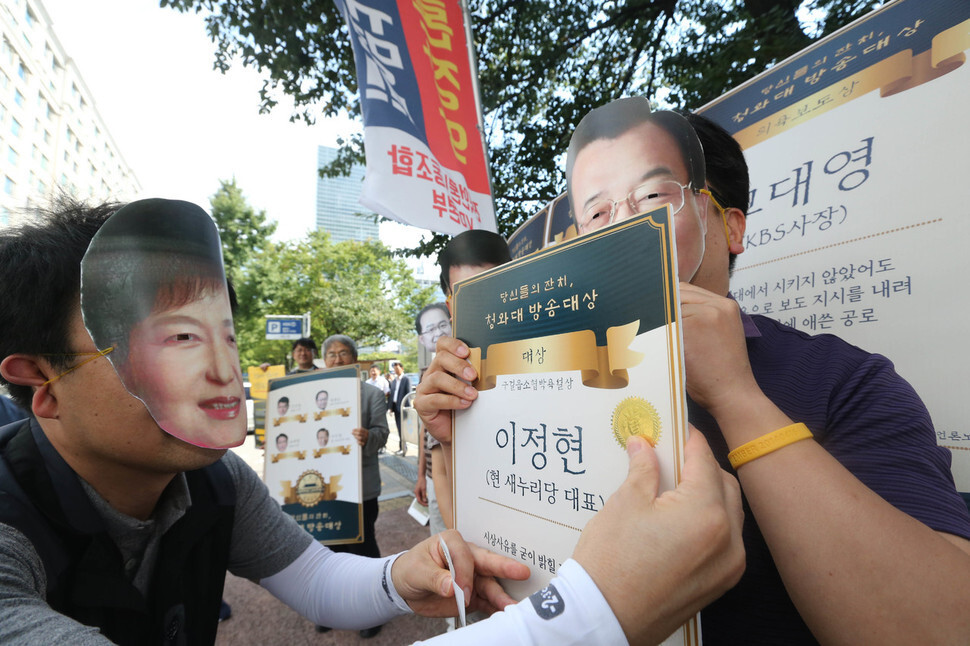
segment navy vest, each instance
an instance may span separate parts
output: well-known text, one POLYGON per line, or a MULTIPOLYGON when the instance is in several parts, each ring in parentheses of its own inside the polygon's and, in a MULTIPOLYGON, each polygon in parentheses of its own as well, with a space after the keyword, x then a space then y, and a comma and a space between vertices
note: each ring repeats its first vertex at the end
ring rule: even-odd
POLYGON ((227 564, 235 505, 235 487, 226 466, 219 462, 202 469, 185 473, 193 504, 163 536, 147 598, 127 580, 121 553, 105 531, 103 523, 75 478, 52 478, 29 426, 37 421, 27 420, 0 428, 0 522, 15 527, 29 539, 40 556, 47 574, 47 602, 54 610, 86 625, 98 627, 106 637, 119 644, 162 644, 167 646, 214 643, 227 564), (70 522, 60 503, 66 493, 78 506, 90 506, 91 523, 81 529, 70 522))

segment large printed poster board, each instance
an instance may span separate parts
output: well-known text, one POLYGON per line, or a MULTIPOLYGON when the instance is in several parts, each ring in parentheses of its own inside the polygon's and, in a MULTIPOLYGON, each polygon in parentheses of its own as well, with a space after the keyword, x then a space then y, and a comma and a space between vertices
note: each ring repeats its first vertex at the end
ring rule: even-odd
POLYGON ((363 542, 361 448, 352 434, 353 429, 360 426, 360 393, 359 364, 350 366, 300 373, 269 381, 266 418, 265 481, 272 495, 286 512, 323 544, 358 543, 363 542))
MULTIPOLYGON (((466 540, 528 565, 532 574, 526 582, 503 581, 509 594, 520 599, 545 586, 572 552, 583 528, 627 475, 626 439, 633 434, 646 436, 656 448, 661 467, 661 490, 672 489, 679 478, 686 432, 686 406, 672 221, 667 208, 628 220, 496 268, 455 285, 454 334, 468 343, 479 378, 474 384, 480 394, 475 406, 455 413, 453 443, 455 524, 466 540), (616 258, 638 257, 635 269, 618 274, 616 258)), ((697 644, 699 631, 696 616, 664 643, 697 644)))
POLYGON ((970 70, 965 53, 970 47, 970 3, 963 0, 898 0, 776 66, 700 111, 729 130, 745 148, 752 181, 744 254, 739 255, 730 290, 745 312, 767 315, 808 333, 833 333, 865 349, 887 355, 924 400, 933 417, 939 444, 951 449, 957 489, 970 492, 970 410, 965 384, 970 383, 970 336, 965 333, 967 275, 970 271, 970 193, 966 187, 970 171, 970 125, 966 111, 970 101, 970 70))

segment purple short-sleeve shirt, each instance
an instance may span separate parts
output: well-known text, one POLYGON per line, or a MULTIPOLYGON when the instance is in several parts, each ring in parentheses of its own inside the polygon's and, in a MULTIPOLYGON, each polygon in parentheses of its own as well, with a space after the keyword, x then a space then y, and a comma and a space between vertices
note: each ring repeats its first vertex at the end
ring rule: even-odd
MULTIPOLYGON (((934 430, 928 411, 911 386, 897 374, 888 358, 861 350, 832 335, 811 336, 765 317, 742 315, 751 366, 757 382, 767 396, 794 421, 806 423, 817 441, 857 478, 891 504, 935 530, 970 539, 970 517, 962 497, 956 492, 951 474, 949 451, 937 446, 934 430)), ((703 639, 706 646, 721 644, 817 644, 790 600, 751 510, 745 500, 744 540, 747 554, 747 570, 738 585, 702 612, 703 639)), ((714 419, 695 403, 689 401, 689 420, 704 433, 722 467, 731 472, 727 447, 714 419)))

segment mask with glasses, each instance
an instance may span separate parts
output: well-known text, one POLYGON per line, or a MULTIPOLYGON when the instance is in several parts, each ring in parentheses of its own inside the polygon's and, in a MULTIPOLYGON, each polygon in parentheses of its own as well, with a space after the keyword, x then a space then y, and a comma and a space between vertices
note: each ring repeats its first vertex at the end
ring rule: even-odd
POLYGON ((429 335, 438 332, 444 335, 450 335, 451 331, 451 325, 450 321, 446 319, 439 322, 439 323, 427 326, 422 329, 421 335, 429 335))
POLYGON ((623 200, 600 199, 589 205, 578 219, 580 233, 589 233, 618 221, 618 213, 624 202, 629 209, 629 213, 620 220, 654 210, 669 204, 672 215, 682 214, 673 220, 677 231, 678 259, 678 278, 686 282, 692 280, 704 256, 706 225, 706 218, 699 212, 684 209, 688 193, 710 195, 708 189, 695 189, 690 182, 683 184, 668 178, 652 178, 635 187, 623 200))
MULTIPOLYGON (((685 202, 685 191, 697 192, 689 183, 682 185, 672 179, 651 179, 634 188, 624 199, 630 210, 630 216, 635 215, 659 208, 666 204, 670 204, 672 213, 677 214, 682 210, 685 202)), ((578 222, 580 229, 584 233, 598 229, 614 222, 619 206, 623 201, 608 199, 601 199, 588 206, 583 212, 578 222)))

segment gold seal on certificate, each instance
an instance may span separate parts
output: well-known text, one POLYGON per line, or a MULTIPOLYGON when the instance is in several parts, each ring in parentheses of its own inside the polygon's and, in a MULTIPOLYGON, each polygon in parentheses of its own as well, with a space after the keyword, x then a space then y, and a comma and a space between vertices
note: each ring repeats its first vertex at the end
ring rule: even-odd
POLYGON ((297 501, 305 507, 312 507, 318 503, 324 497, 325 489, 324 479, 320 473, 314 470, 309 470, 301 474, 297 481, 296 490, 297 501))
POLYGON ((639 397, 629 397, 620 402, 613 411, 612 420, 612 425, 614 436, 617 442, 625 449, 628 438, 634 435, 642 436, 655 447, 661 435, 661 425, 660 418, 655 408, 647 401, 639 397))

